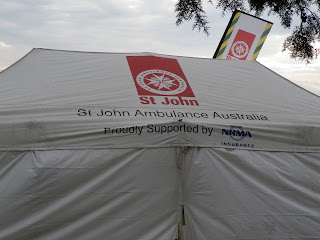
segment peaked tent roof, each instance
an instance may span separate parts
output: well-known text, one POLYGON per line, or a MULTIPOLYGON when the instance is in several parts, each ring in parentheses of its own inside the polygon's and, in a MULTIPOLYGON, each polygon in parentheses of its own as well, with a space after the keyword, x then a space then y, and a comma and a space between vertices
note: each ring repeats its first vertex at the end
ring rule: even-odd
POLYGON ((231 148, 284 151, 320 151, 320 98, 287 80, 255 61, 242 61, 207 59, 163 55, 151 53, 99 53, 66 51, 43 49, 33 49, 30 53, 0 74, 0 117, 0 150, 75 149, 121 147, 176 146, 193 146, 226 147, 228 143, 231 148))

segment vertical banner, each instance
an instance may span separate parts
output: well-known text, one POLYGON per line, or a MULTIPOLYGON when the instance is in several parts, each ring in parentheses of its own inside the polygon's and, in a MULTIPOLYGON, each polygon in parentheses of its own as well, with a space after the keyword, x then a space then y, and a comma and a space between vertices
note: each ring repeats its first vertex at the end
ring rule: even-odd
POLYGON ((224 59, 247 60, 256 60, 259 53, 266 38, 272 27, 272 23, 257 17, 236 10, 233 14, 226 29, 213 57, 217 59, 224 59))

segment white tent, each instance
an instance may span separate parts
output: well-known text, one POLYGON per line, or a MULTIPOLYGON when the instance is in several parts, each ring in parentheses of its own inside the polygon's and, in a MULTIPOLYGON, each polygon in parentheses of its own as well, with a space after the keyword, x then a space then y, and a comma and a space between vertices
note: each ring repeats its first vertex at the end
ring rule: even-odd
POLYGON ((242 239, 320 239, 320 98, 299 87, 271 71, 257 62, 192 58, 145 53, 95 53, 34 49, 23 58, 0 74, 0 239, 18 240, 23 239, 89 239, 167 240, 242 239))

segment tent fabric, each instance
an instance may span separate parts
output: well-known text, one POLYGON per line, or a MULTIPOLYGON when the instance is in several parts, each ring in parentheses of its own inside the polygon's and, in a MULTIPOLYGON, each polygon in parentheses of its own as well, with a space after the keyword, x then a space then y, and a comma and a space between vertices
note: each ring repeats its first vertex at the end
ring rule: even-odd
POLYGON ((164 55, 152 53, 100 53, 34 49, 29 54, 0 74, 0 204, 0 234, 0 240, 41 239, 140 239, 200 240, 209 239, 320 239, 320 98, 285 79, 255 61, 243 61, 208 59, 164 55))
POLYGON ((178 177, 175 159, 177 153, 173 147, 166 149, 118 149, 96 150, 68 150, 46 151, 10 152, 1 153, 0 158, 0 193, 0 204, 0 239, 16 240, 21 239, 119 239, 174 239, 177 231, 178 206, 178 177))
MULTIPOLYGON (((218 147, 228 147, 242 149, 253 148, 257 150, 290 151, 298 152, 319 151, 320 141, 320 99, 276 74, 255 61, 230 61, 170 56, 146 53, 130 54, 90 53, 34 49, 20 61, 1 73, 0 106, 1 119, 0 126, 0 150, 32 150, 77 149, 120 147, 191 146, 218 147), (197 101, 198 105, 163 105, 165 97, 152 96, 158 100, 157 104, 144 104, 140 101, 127 57, 145 57, 152 63, 157 64, 162 61, 164 65, 172 64, 170 60, 176 61, 194 93, 193 100, 197 101), (228 130, 233 126, 240 126, 243 131, 249 131, 251 135, 243 139, 240 144, 223 133, 223 129, 228 130), (129 130, 133 133, 122 133, 129 130)), ((176 101, 177 97, 168 96, 166 97, 176 101)))
POLYGON ((191 147, 182 151, 178 146, 169 148, 139 149, 65 150, 14 152, 1 153, 0 195, 0 239, 54 239, 176 239, 181 218, 181 206, 184 205, 185 225, 180 225, 183 239, 192 240, 219 239, 319 239, 320 235, 320 161, 320 153, 293 153, 238 150, 230 151, 217 148, 199 148, 191 147))
POLYGON ((320 153, 308 153, 304 154, 298 153, 253 151, 242 150, 228 151, 224 149, 206 148, 199 149, 191 148, 188 152, 183 170, 183 186, 187 209, 189 230, 187 239, 313 239, 320 239, 320 233, 320 190, 320 160, 320 153))

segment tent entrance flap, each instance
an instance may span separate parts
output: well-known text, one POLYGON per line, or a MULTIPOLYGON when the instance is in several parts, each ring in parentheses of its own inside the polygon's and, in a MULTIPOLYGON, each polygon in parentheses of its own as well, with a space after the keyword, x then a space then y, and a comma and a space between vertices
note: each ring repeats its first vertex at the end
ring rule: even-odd
POLYGON ((0 152, 0 177, 1 181, 0 190, 0 201, 2 206, 7 206, 0 209, 0 239, 16 240, 21 239, 79 239, 83 240, 102 239, 175 239, 177 232, 177 221, 180 210, 179 201, 179 178, 177 173, 176 162, 177 150, 173 148, 164 148, 160 149, 123 149, 40 151, 26 152, 0 152))

